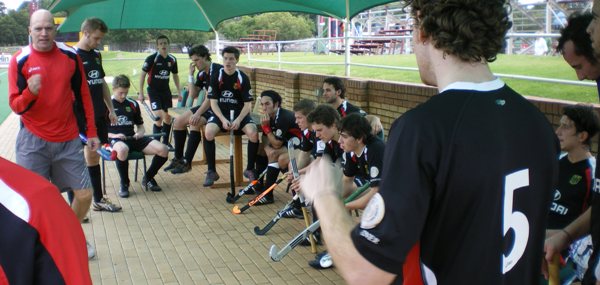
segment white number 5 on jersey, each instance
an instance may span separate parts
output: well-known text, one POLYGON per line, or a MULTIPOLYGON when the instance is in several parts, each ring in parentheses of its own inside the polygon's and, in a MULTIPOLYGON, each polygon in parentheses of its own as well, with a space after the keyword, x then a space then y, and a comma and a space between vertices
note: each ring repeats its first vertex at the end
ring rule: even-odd
POLYGON ((503 274, 511 270, 517 263, 522 256, 526 248, 529 236, 529 223, 526 216, 521 211, 513 211, 513 195, 515 191, 524 187, 529 186, 529 172, 527 168, 507 175, 505 179, 503 217, 503 234, 505 238, 510 228, 512 228, 514 232, 514 244, 511 251, 507 255, 503 255, 503 274))

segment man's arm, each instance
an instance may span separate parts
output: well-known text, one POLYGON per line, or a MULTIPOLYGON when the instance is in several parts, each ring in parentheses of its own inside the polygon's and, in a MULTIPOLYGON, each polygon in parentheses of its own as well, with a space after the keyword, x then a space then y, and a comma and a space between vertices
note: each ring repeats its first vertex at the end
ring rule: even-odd
POLYGON ((10 61, 8 73, 9 87, 9 104, 11 108, 16 114, 20 115, 24 113, 34 104, 38 97, 37 97, 41 83, 41 75, 32 75, 29 79, 25 80, 24 76, 17 70, 16 56, 12 56, 10 61), (26 85, 22 83, 27 82, 26 85))
POLYGON ((173 79, 176 87, 178 99, 179 100, 181 101, 182 99, 181 91, 180 87, 180 83, 178 73, 172 73, 173 79))
POLYGON ((117 117, 114 110, 114 105, 113 107, 111 96, 108 85, 107 86, 106 80, 105 82, 103 78, 102 88, 103 90, 103 100, 105 104, 109 111, 109 119, 111 124, 116 124, 117 121, 117 117))
POLYGON ((331 177, 341 177, 340 169, 336 170, 330 159, 324 157, 317 163, 313 163, 307 174, 302 180, 302 191, 308 200, 314 200, 314 206, 319 214, 322 232, 328 247, 328 252, 331 254, 336 266, 343 277, 348 284, 389 284, 395 279, 396 275, 390 273, 382 270, 375 266, 364 258, 356 249, 350 237, 350 233, 355 225, 339 197, 337 189, 341 189, 341 182, 331 177))
POLYGON ((346 204, 345 203, 345 208, 349 210, 353 210, 364 209, 367 205, 370 200, 378 191, 378 187, 370 187, 368 191, 367 191, 360 197, 353 201, 346 204))
POLYGON ((135 139, 138 139, 144 136, 145 132, 145 129, 143 124, 139 124, 141 125, 136 125, 137 129, 136 128, 136 132, 134 136, 135 139))
POLYGON ((560 230, 545 241, 544 248, 546 261, 550 262, 553 256, 561 251, 565 249, 573 242, 590 233, 591 219, 591 211, 592 207, 589 207, 586 211, 562 230, 560 230))
POLYGON ((140 101, 144 101, 144 90, 145 80, 148 72, 142 71, 140 76, 139 91, 138 98, 140 101))

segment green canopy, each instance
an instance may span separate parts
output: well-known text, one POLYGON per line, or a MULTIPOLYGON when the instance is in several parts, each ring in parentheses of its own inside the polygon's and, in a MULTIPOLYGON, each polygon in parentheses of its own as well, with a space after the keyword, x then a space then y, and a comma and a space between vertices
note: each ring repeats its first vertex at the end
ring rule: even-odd
POLYGON ((214 30, 217 24, 227 19, 245 15, 267 12, 289 11, 328 15, 333 16, 316 9, 296 4, 273 0, 181 0, 160 1, 156 0, 57 0, 51 6, 51 12, 66 11, 68 15, 66 20, 60 28, 61 32, 70 32, 79 31, 81 22, 88 17, 98 17, 105 21, 110 29, 170 29, 207 31, 214 30))
POLYGON ((51 13, 64 11, 68 14, 66 20, 59 29, 64 32, 70 32, 79 31, 80 25, 85 18, 95 16, 105 21, 110 29, 170 29, 207 31, 214 30, 217 24, 225 20, 244 15, 248 15, 266 12, 280 12, 284 11, 308 13, 334 17, 342 19, 353 16, 366 9, 395 1, 383 0, 171 0, 167 1, 157 0, 55 0, 50 7, 51 13))

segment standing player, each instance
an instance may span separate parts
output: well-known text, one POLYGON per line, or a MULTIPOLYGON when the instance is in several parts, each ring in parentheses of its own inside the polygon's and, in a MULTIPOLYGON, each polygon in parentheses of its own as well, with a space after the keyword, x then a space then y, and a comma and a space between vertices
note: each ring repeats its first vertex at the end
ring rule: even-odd
POLYGON ((172 106, 172 97, 169 85, 170 76, 172 73, 174 82, 176 87, 179 100, 181 100, 180 84, 178 74, 177 62, 175 56, 168 53, 169 41, 168 37, 164 35, 157 36, 157 51, 146 58, 143 65, 140 80, 139 96, 138 98, 142 103, 145 99, 144 94, 144 86, 147 74, 148 76, 148 94, 151 104, 151 108, 160 119, 153 124, 153 133, 157 133, 164 132, 163 143, 171 147, 169 143, 169 137, 171 126, 171 117, 168 113, 168 109, 172 106))
POLYGON ((372 197, 357 226, 347 213, 337 193, 341 188, 341 182, 334 180, 334 169, 325 158, 312 167, 302 181, 302 190, 306 197, 314 200, 328 248, 340 273, 349 284, 534 284, 538 282, 548 207, 558 169, 558 142, 545 116, 533 105, 492 75, 488 65, 503 47, 506 33, 510 27, 508 1, 452 0, 409 0, 415 23, 413 38, 421 79, 424 83, 436 86, 440 93, 426 102, 407 112, 392 125, 386 149, 379 192, 372 197))
MULTIPOLYGON (((201 132, 210 117, 214 115, 210 107, 210 100, 204 97, 200 106, 194 107, 184 113, 174 122, 173 127, 174 149, 175 147, 174 157, 170 165, 163 170, 167 171, 170 170, 174 174, 187 172, 191 170, 191 163, 202 137, 201 132), (190 129, 189 138, 185 155, 183 150, 187 136, 186 127, 188 124, 190 129)), ((196 45, 190 49, 188 53, 192 62, 190 65, 190 74, 188 80, 188 89, 192 98, 198 97, 200 90, 207 90, 210 84, 211 75, 220 70, 223 66, 217 63, 212 63, 209 50, 203 45, 196 45), (194 82, 194 72, 197 67, 199 71, 194 82)))
MULTIPOLYGON (((96 49, 105 35, 109 31, 106 25, 100 18, 88 18, 81 24, 81 37, 75 48, 82 61, 91 95, 94 108, 95 122, 99 140, 102 145, 108 143, 107 132, 108 134, 107 124, 109 119, 111 124, 115 124, 117 120, 112 103, 109 89, 104 79, 105 74, 102 65, 102 60, 100 52, 96 49)), ((107 197, 103 197, 101 181, 101 173, 99 164, 100 156, 86 145, 84 148, 84 153, 93 190, 93 210, 100 211, 116 212, 121 210, 121 207, 114 204, 107 197)), ((69 192, 70 200, 73 192, 69 192)))
POLYGON ((241 130, 245 133, 249 140, 247 150, 248 156, 247 163, 247 167, 243 175, 251 181, 256 178, 254 167, 259 146, 257 129, 249 114, 252 108, 252 101, 254 100, 251 89, 250 81, 246 74, 237 69, 240 53, 237 48, 229 46, 224 48, 222 52, 224 66, 218 72, 211 76, 211 83, 208 92, 208 96, 214 116, 210 117, 207 125, 205 129, 205 140, 204 145, 208 167, 205 181, 203 185, 206 187, 214 184, 219 178, 215 165, 215 137, 219 131, 241 130), (234 121, 229 121, 230 110, 234 110, 234 121))
POLYGON ((109 136, 113 150, 117 152, 117 157, 116 164, 121 180, 121 188, 118 195, 123 198, 129 197, 129 190, 128 163, 127 157, 130 150, 137 151, 141 151, 145 154, 150 155, 155 155, 142 180, 142 186, 153 191, 161 191, 162 189, 153 178, 168 159, 168 147, 156 140, 153 140, 144 136, 145 131, 138 102, 126 98, 130 87, 130 82, 128 77, 124 75, 118 75, 113 80, 113 103, 118 119, 118 123, 109 127, 109 136), (134 139, 129 139, 125 137, 131 137, 134 139), (134 124, 136 128, 134 131, 134 124))
POLYGON ((557 51, 562 54, 563 58, 574 70, 579 80, 596 80, 600 79, 600 65, 594 54, 591 44, 590 36, 586 31, 593 18, 592 13, 586 12, 584 13, 575 13, 569 16, 567 26, 560 31, 561 36, 558 40, 557 51))
MULTIPOLYGON (((12 110, 20 116, 21 125, 16 142, 16 160, 18 164, 39 174, 48 179, 63 192, 70 190, 74 190, 74 199, 72 208, 79 220, 83 220, 90 208, 92 196, 89 176, 83 155, 83 149, 79 135, 87 135, 87 143, 92 151, 96 150, 99 144, 96 132, 92 102, 80 58, 74 49, 54 40, 57 34, 52 15, 48 10, 39 9, 31 15, 29 30, 31 44, 17 52, 11 59, 8 72, 9 86, 9 103, 12 110)), ((96 254, 93 248, 88 242, 88 253, 90 258, 96 254)))
MULTIPOLYGON (((264 114, 261 120, 261 127, 263 131, 263 143, 265 143, 264 149, 267 156, 268 162, 267 171, 263 190, 268 188, 276 182, 279 172, 287 172, 287 167, 289 163, 289 158, 287 150, 287 142, 294 139, 298 141, 294 144, 296 145, 300 143, 301 130, 295 122, 294 114, 290 111, 281 107, 282 99, 278 93, 272 90, 266 90, 261 93, 260 102, 264 114)), ((270 191, 254 205, 262 205, 274 203, 273 191, 270 191)))

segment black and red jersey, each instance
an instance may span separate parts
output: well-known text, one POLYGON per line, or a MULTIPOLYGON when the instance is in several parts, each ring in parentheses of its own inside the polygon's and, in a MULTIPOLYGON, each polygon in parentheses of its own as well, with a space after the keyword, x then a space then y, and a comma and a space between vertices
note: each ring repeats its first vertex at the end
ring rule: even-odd
POLYGON ((74 49, 62 43, 57 42, 49 52, 39 52, 29 46, 23 48, 13 55, 9 64, 8 76, 9 84, 9 103, 12 110, 21 117, 21 122, 33 134, 47 141, 54 142, 65 142, 77 138, 79 133, 86 134, 88 138, 97 137, 92 102, 85 76, 83 66, 79 57, 74 49), (42 77, 41 88, 37 96, 31 93, 28 88, 27 82, 30 77, 38 74, 42 77))
POLYGON ((58 188, 42 177, 0 157, 0 284, 92 284, 89 270, 85 239, 81 226, 74 213, 59 193, 58 188))
POLYGON ((342 162, 344 175, 348 177, 353 177, 370 182, 370 186, 377 187, 381 179, 381 175, 383 167, 383 158, 385 147, 385 143, 372 135, 360 154, 349 152, 344 153, 342 162))
POLYGON ((231 76, 226 73, 224 68, 220 68, 216 74, 210 76, 211 80, 210 88, 208 90, 208 98, 211 99, 216 100, 221 111, 226 116, 228 116, 230 110, 234 110, 235 116, 236 118, 244 106, 244 102, 252 102, 254 99, 252 94, 250 81, 246 74, 237 69, 231 76))
POLYGON ((317 139, 315 143, 316 147, 315 148, 316 157, 322 157, 323 155, 327 155, 331 158, 332 162, 336 162, 338 160, 336 159, 341 159, 344 154, 344 152, 337 141, 333 140, 331 140, 328 142, 323 142, 322 140, 318 139, 317 139))
POLYGON ((539 280, 548 209, 558 173, 559 143, 548 120, 536 107, 499 80, 476 84, 463 82, 454 83, 428 101, 407 112, 393 124, 385 151, 382 178, 379 189, 367 206, 360 222, 351 233, 353 243, 362 256, 381 269, 398 275, 395 284, 537 284, 539 280))
POLYGON ((139 125, 143 125, 143 120, 141 115, 141 111, 137 102, 133 100, 126 98, 122 103, 113 98, 112 101, 117 119, 117 124, 108 126, 108 132, 110 133, 117 134, 121 133, 127 136, 132 136, 135 134, 135 130, 134 126, 139 125))
POLYGON ((101 53, 97 50, 85 50, 75 47, 76 50, 82 61, 88 84, 93 103, 95 116, 98 117, 103 118, 107 116, 108 112, 103 96, 104 92, 103 88, 105 73, 102 66, 102 60, 101 53))
POLYGON ((565 227, 577 218, 590 206, 592 198, 593 171, 596 163, 595 159, 592 157, 574 163, 570 162, 566 154, 559 161, 559 172, 558 187, 555 189, 548 217, 548 229, 561 229, 565 227))
POLYGON ((142 67, 143 71, 148 73, 148 77, 147 81, 149 88, 159 91, 166 91, 170 92, 169 81, 170 83, 170 73, 178 74, 177 60, 173 55, 169 54, 165 57, 161 56, 159 52, 155 52, 146 58, 142 67))
POLYGON ((295 118, 294 113, 286 109, 282 108, 278 108, 276 112, 275 117, 270 118, 270 128, 276 139, 282 141, 286 145, 288 140, 295 138, 297 138, 295 145, 299 145, 302 134, 299 127, 295 122, 295 118))
POLYGON ((217 73, 223 67, 221 64, 215 63, 211 63, 208 69, 199 71, 197 74, 196 79, 194 85, 200 88, 200 89, 204 89, 204 88, 208 90, 211 80, 211 76, 217 73))
POLYGON ((344 100, 336 109, 342 118, 346 117, 349 114, 354 113, 358 113, 364 116, 368 114, 364 111, 358 107, 350 103, 346 100, 344 100))

